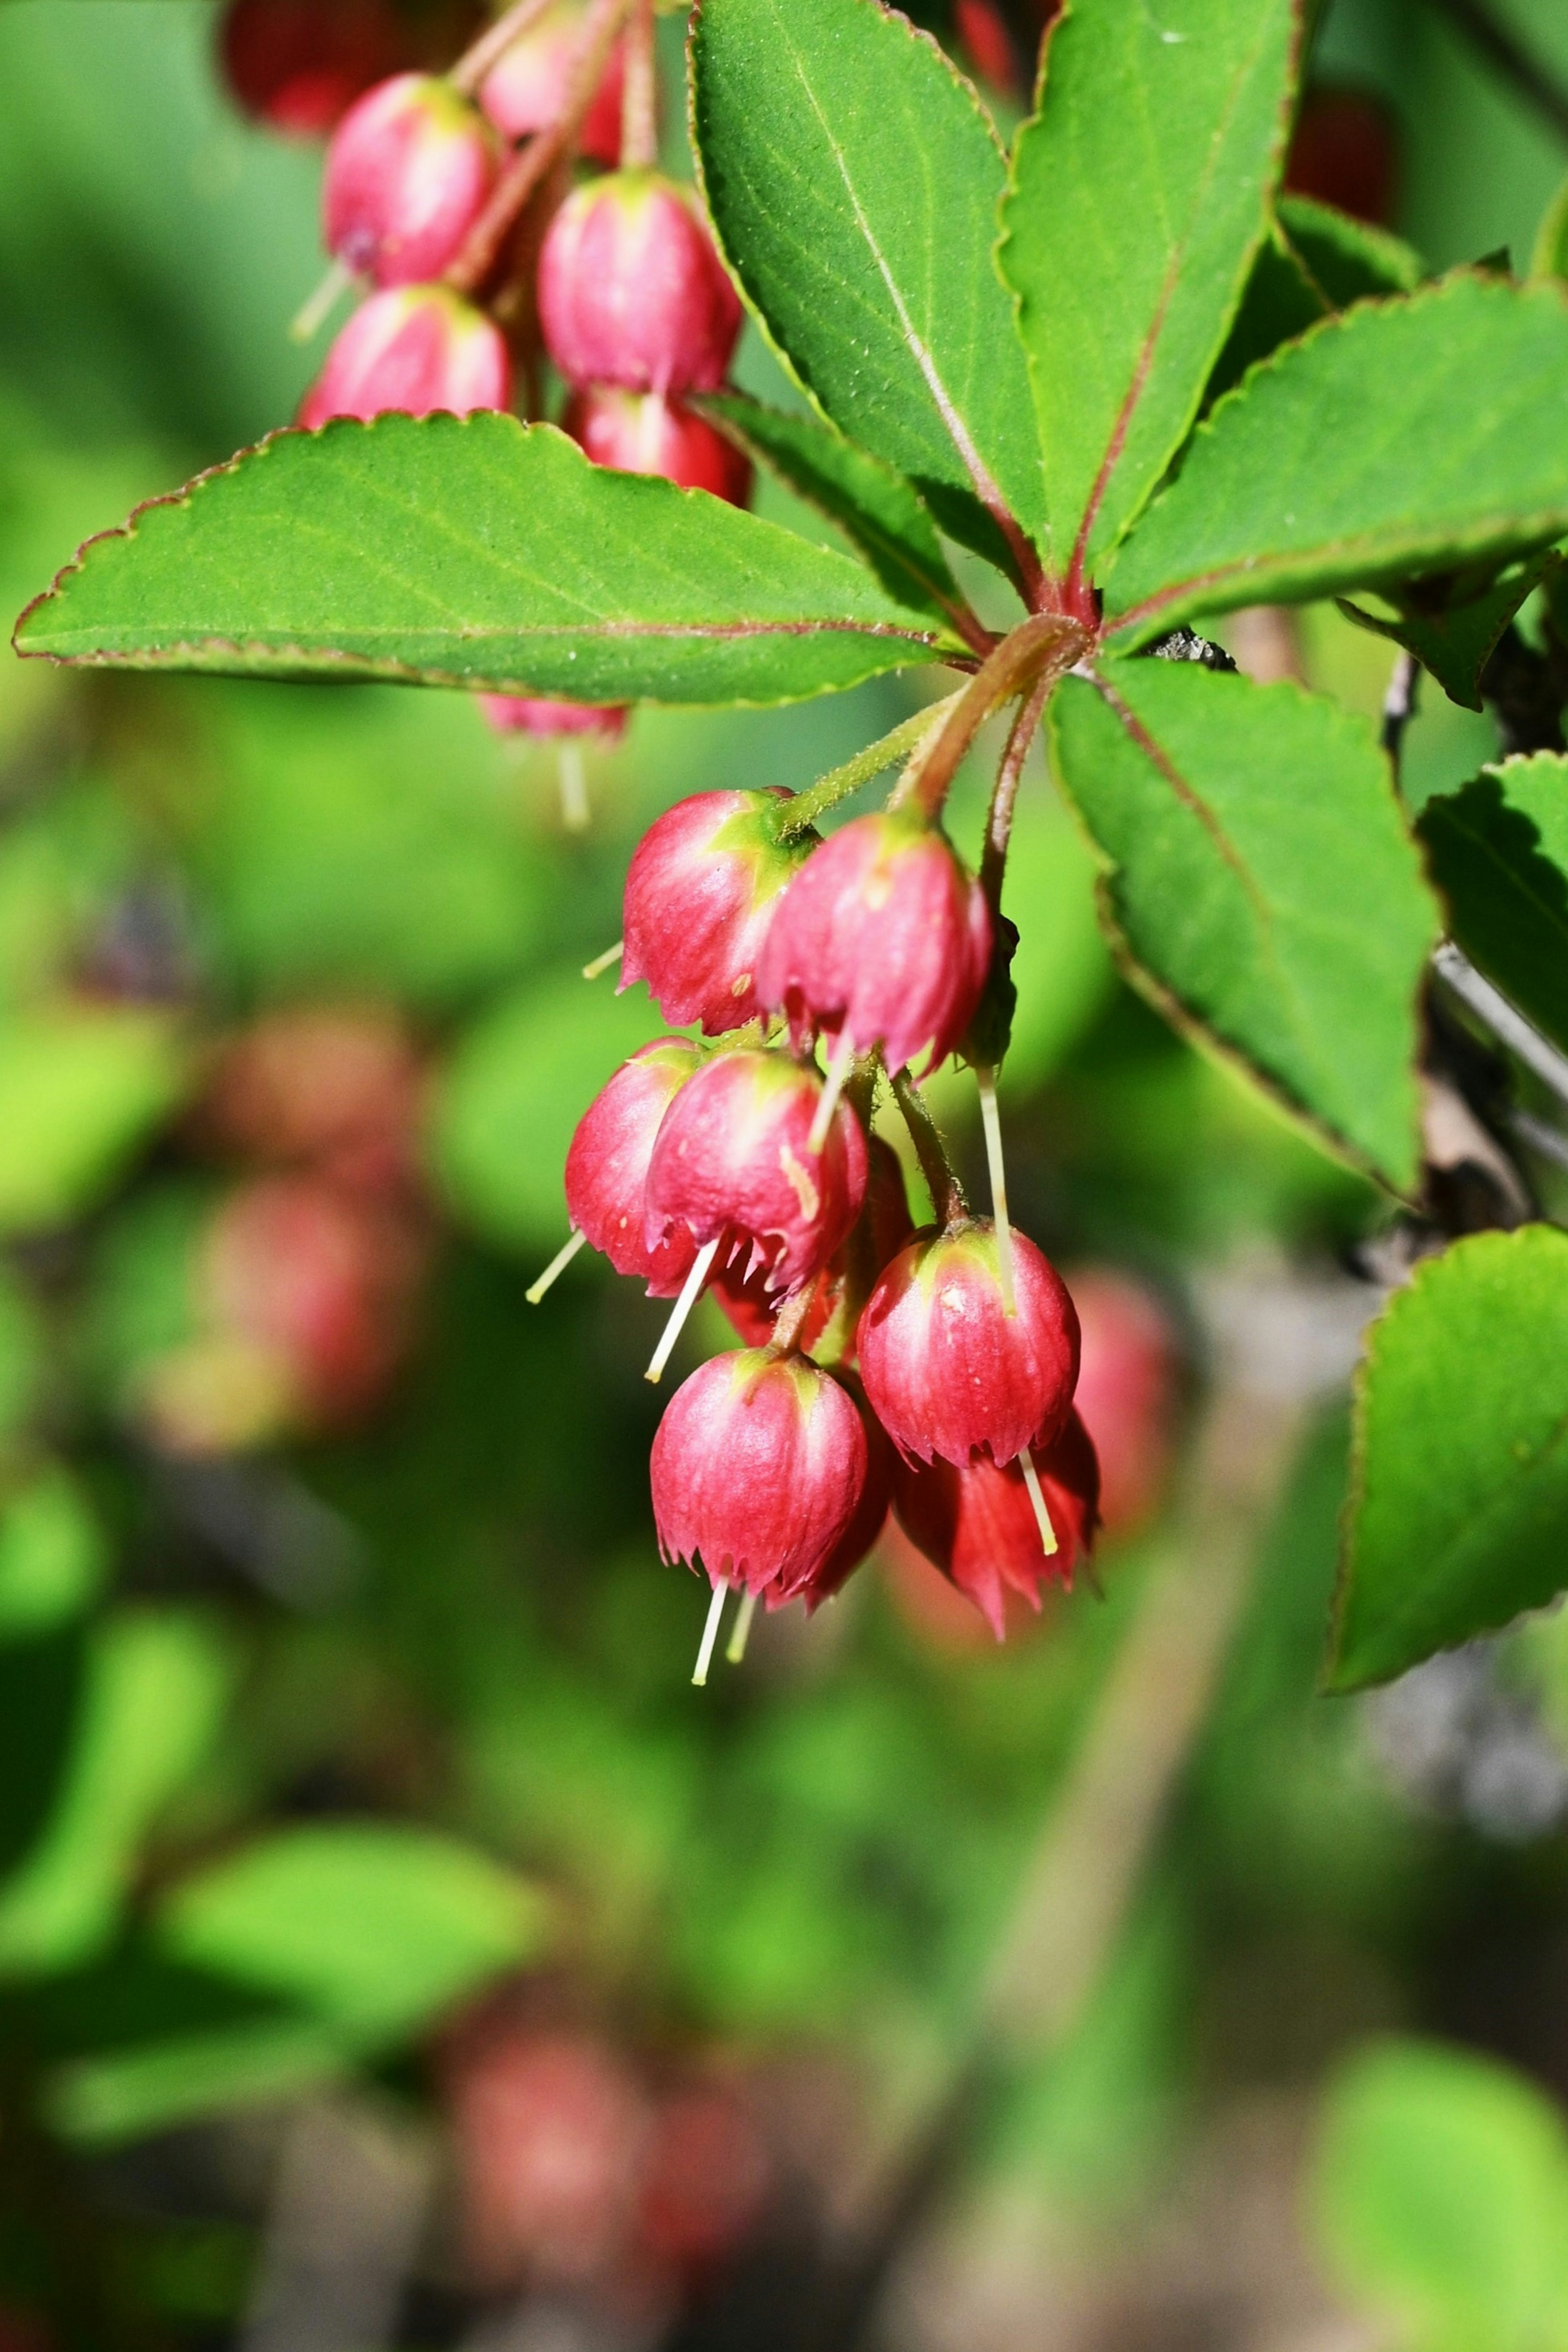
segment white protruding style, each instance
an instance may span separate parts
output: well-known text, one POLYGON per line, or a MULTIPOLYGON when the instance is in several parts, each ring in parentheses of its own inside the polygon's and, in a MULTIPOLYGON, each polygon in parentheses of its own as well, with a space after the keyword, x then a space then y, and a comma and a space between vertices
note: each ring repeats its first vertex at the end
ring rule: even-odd
POLYGON ((682 1331, 707 1280, 719 1247, 719 1238, 716 1237, 700 1251, 690 1270, 645 1375, 647 1381, 656 1384, 661 1379, 682 1331))
POLYGON ((695 1687, 706 1687, 725 1605, 731 1589, 725 1580, 719 1580, 715 1584, 692 1680, 695 1687))
POLYGON ((567 1242, 541 1275, 524 1295, 530 1305, 539 1304, 557 1280, 586 1244, 586 1234, 580 1231, 574 1231, 567 1242))

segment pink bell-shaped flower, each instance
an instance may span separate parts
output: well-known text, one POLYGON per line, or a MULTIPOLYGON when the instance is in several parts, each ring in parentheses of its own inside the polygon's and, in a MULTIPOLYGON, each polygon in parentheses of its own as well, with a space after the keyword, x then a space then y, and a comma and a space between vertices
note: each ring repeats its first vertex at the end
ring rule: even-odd
MULTIPOLYGON (((572 61, 581 41, 586 10, 581 0, 558 0, 507 48, 484 79, 477 96, 486 116, 508 141, 522 140, 551 126, 564 110, 572 61)), ((620 154, 625 47, 616 47, 584 118, 577 144, 582 154, 609 167, 616 163, 620 154)))
POLYGON ((479 111, 440 78, 408 72, 383 81, 360 98, 341 121, 329 146, 322 191, 324 240, 329 252, 349 270, 384 287, 438 279, 455 257, 492 192, 499 169, 499 142, 479 111))
POLYGON ((672 1103, 701 1066, 699 1050, 679 1038, 663 1038, 641 1047, 609 1081, 580 1121, 568 1153, 565 1173, 567 1206, 572 1226, 622 1274, 646 1282, 651 1297, 674 1297, 680 1290, 696 1254, 690 1230, 674 1220, 651 1244, 645 1237, 645 1190, 650 1162, 662 1123, 672 1103))
POLYGON ((893 1502, 895 1454, 853 1378, 837 1374, 860 1412, 867 1446, 866 1475, 855 1513, 831 1553, 810 1577, 795 1588, 793 1597, 803 1599, 809 1614, 839 1593, 879 1542, 893 1502))
POLYGON ((1019 1594, 1039 1612, 1041 1585, 1053 1580, 1071 1589, 1075 1563, 1091 1552, 1098 1522, 1099 1470, 1093 1444, 1074 1412, 1051 1446, 1033 1449, 1031 1461, 1059 1549, 1049 1556, 1043 1549, 1038 1517, 1019 1462, 999 1466, 983 1456, 960 1466, 939 1459, 925 1466, 895 1459, 892 1475, 895 1516, 911 1540, 986 1617, 999 1642, 1005 1637, 1008 1595, 1019 1594))
POLYGON ((778 1295, 793 1293, 826 1265, 855 1222, 865 1194, 868 1169, 865 1137, 852 1110, 838 1105, 820 1149, 810 1140, 823 1087, 817 1072, 775 1052, 743 1050, 716 1055, 682 1088, 659 1128, 646 1181, 646 1236, 651 1249, 668 1233, 685 1227, 700 1248, 728 1237, 752 1244, 752 1267, 763 1269, 766 1288, 778 1295))
POLYGON ((369 299, 351 316, 332 343, 321 373, 302 402, 297 421, 305 427, 318 427, 336 416, 367 420, 392 410, 420 416, 444 410, 461 415, 483 409, 506 409, 511 398, 511 362, 505 340, 488 318, 442 286, 392 288, 369 299))
POLYGON ((736 790, 694 794, 665 812, 644 835, 631 860, 624 894, 622 989, 644 981, 664 1017, 674 1024, 699 1023, 706 1034, 715 1036, 745 1025, 759 1015, 754 972, 778 897, 810 850, 815 835, 780 843, 772 826, 779 803, 793 797, 788 792, 736 790))
POLYGON ((982 1453, 1002 1465, 1053 1439, 1067 1419, 1077 1377, 1080 1344, 1078 1319, 1067 1288, 1041 1252, 1021 1234, 1012 1233, 1016 1314, 1006 1312, 996 1231, 989 1221, 974 1221, 915 1238, 883 1273, 862 1316, 858 1336, 858 1360, 871 1405, 905 1459, 930 1462, 934 1456, 962 1465, 982 1453))
POLYGON ((704 489, 731 504, 745 506, 751 491, 752 467, 747 455, 701 416, 658 394, 639 394, 607 386, 593 386, 574 395, 562 424, 593 462, 618 470, 659 476, 686 489, 704 489))
POLYGON ((538 270, 538 313, 549 356, 573 385, 603 384, 663 394, 716 390, 724 380, 743 320, 741 302, 716 253, 694 194, 657 172, 628 169, 588 183, 566 201, 547 232, 538 270))
POLYGON ((859 1411, 842 1386, 799 1355, 776 1357, 765 1349, 719 1355, 692 1375, 672 1399, 654 1438, 651 1465, 653 1507, 661 1555, 667 1560, 701 1561, 712 1582, 741 1585, 776 1607, 803 1590, 831 1559, 855 1517, 867 1475, 867 1439, 859 1411))
POLYGON ((928 1070, 958 1047, 977 1006, 991 962, 992 925, 983 893, 939 829, 915 811, 895 811, 854 819, 825 840, 797 874, 777 909, 758 969, 758 992, 766 1006, 787 1013, 799 1043, 819 1030, 839 1040, 843 1051, 860 1055, 880 1045, 889 1072, 895 1075, 925 1050, 928 1070))
POLYGON ((623 734, 629 713, 626 706, 596 707, 538 698, 487 694, 477 697, 484 718, 494 732, 504 737, 524 734, 541 740, 594 735, 613 742, 623 734))

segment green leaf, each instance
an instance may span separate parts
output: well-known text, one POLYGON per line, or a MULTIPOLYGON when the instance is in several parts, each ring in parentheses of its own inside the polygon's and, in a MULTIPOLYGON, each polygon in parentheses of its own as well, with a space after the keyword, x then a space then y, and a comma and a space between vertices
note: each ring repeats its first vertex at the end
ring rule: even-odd
POLYGON ((1362 299, 1415 291, 1425 273, 1420 256, 1403 240, 1322 202, 1298 194, 1283 194, 1275 205, 1278 222, 1290 246, 1333 310, 1343 309, 1362 299))
POLYGON ((49 1466, 9 1499, 0 1516, 0 1644, 30 1640, 70 1622, 89 1605, 102 1587, 107 1570, 106 1547, 100 1531, 78 1485, 62 1469, 49 1466))
POLYGON ((1178 474, 1119 554, 1107 586, 1107 627, 1124 645, 1141 643, 1193 616, 1260 602, 1312 598, 1540 548, 1568 529, 1568 443, 1558 416, 1568 375, 1568 302, 1554 286, 1528 287, 1462 271, 1409 298, 1363 306, 1328 320, 1251 374, 1200 426, 1178 474))
POLYGON ((114 1184, 130 1159, 178 1100, 183 1088, 185 1061, 169 1021, 143 1012, 72 1009, 18 1013, 0 1022, 0 1233, 16 1234, 63 1223, 95 1204, 114 1184))
POLYGON ((1005 163, 977 98, 934 41, 876 0, 705 0, 694 21, 691 47, 693 126, 706 200, 727 257, 779 356, 826 417, 932 498, 946 530, 974 543, 969 509, 976 499, 994 517, 1005 507, 1032 537, 1042 523, 1040 463, 1030 425, 1025 366, 991 257, 1005 163))
POLYGON ((1358 1381, 1352 1495, 1330 1656, 1329 1686, 1343 1691, 1390 1679, 1436 1653, 1501 1626, 1568 1587, 1568 1235, 1541 1224, 1469 1236, 1420 1265, 1373 1328, 1358 1381))
POLYGON ((552 1248, 566 1238, 568 1224, 562 1185, 566 1155, 577 1124, 597 1092, 637 1045, 669 1031, 641 986, 619 997, 608 974, 591 984, 570 972, 534 982, 496 1005, 467 1033, 448 1067, 434 1106, 432 1134, 435 1168, 453 1203, 477 1229, 507 1247, 552 1248))
POLYGON ((145 1831, 205 1755, 231 1685, 228 1653, 197 1619, 172 1613, 124 1615, 99 1628, 92 1644, 73 1747, 52 1813, 37 1845, 0 1892, 0 1975, 30 1974, 74 1964, 103 1947, 114 1932, 145 1831))
POLYGON ((267 2016, 251 2022, 190 2034, 63 2065, 47 2084, 43 2105, 47 2118, 60 2135, 88 2147, 110 2147, 247 2105, 280 2101, 350 2070, 351 2055, 326 2027, 307 2018, 267 2016))
POLYGON ((905 478, 810 414, 789 415, 737 394, 700 400, 693 404, 723 422, 753 456, 767 463, 789 486, 838 524, 865 557, 890 595, 946 628, 964 602, 927 510, 905 478))
POLYGON ((1208 407, 1242 380, 1248 370, 1323 319, 1332 307, 1306 268, 1276 226, 1260 248, 1232 327, 1205 391, 1205 407, 1208 407))
POLYGON ((1560 2352, 1568 2342, 1568 2143, 1559 2111, 1541 2091, 1508 2068, 1469 2052, 1410 2042, 1389 2042, 1360 2053, 1342 2070, 1329 2095, 1312 2181, 1316 2233, 1343 2292, 1422 2352, 1560 2352))
POLYGON ((1417 1171, 1417 995, 1438 923, 1379 750, 1367 723, 1287 683, 1266 688, 1190 664, 1155 660, 1108 662, 1098 682, 1070 677, 1057 695, 1052 722, 1058 771, 1105 858, 1104 916, 1142 987, 1176 1024, 1237 1058, 1333 1149, 1398 1191, 1409 1191, 1417 1171))
POLYGON ((544 1899, 515 1875, 447 1836, 410 1825, 340 1822, 284 1830, 183 1883, 164 1903, 156 1924, 157 1946, 171 1958, 302 2006, 358 2046, 373 2046, 402 2036, 494 1978, 538 1956, 549 1918, 544 1899))
POLYGON ((1458 793, 1429 799, 1418 822, 1434 878, 1449 905, 1452 934, 1468 955, 1531 1021, 1568 1049, 1568 758, 1542 752, 1491 766, 1458 793))
POLYGON ((1478 711, 1484 709, 1481 677, 1505 630, 1557 559, 1550 550, 1509 569, 1500 579, 1489 579, 1480 594, 1468 593, 1472 583, 1468 575, 1440 575, 1394 586, 1387 593, 1399 615, 1391 620, 1341 599, 1341 610, 1360 626, 1384 635, 1414 654, 1455 703, 1478 711))
POLYGON ((887 598, 858 564, 701 492, 594 466, 557 429, 488 412, 466 417, 385 415, 369 425, 340 420, 316 433, 281 432, 88 547, 17 626, 18 650, 75 662, 298 677, 374 677, 568 697, 582 701, 779 702, 843 688, 894 667, 944 657, 945 644, 887 598))
POLYGON ((1287 134, 1298 18, 1291 0, 1074 0, 1051 34, 1039 113, 1019 134, 1004 218, 1001 268, 1016 296, 1045 463, 1049 564, 1063 573, 1080 545, 1091 571, 1113 550, 1160 479, 1189 430, 1268 226, 1268 196, 1287 134))

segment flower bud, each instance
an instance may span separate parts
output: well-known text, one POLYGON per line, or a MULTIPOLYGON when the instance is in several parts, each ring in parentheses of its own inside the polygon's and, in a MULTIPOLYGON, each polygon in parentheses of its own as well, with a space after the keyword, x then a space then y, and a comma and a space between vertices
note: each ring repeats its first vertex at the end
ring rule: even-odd
POLYGON ((462 415, 481 409, 505 409, 511 398, 511 362, 504 337, 486 317, 443 287, 394 288, 371 298, 352 315, 332 343, 321 373, 301 404, 298 422, 314 428, 339 415, 368 420, 392 409, 421 417, 443 409, 462 415))
POLYGON ((776 1607, 798 1593, 830 1560, 854 1517, 867 1475, 867 1440, 860 1415, 849 1394, 831 1378, 798 1355, 779 1358, 747 1349, 714 1358, 688 1379, 672 1400, 653 1441, 651 1466, 654 1517, 663 1558, 703 1564, 711 1580, 738 1582, 776 1607))
POLYGON ((658 394, 640 394, 596 385, 577 394, 570 404, 562 425, 594 463, 627 472, 656 475, 687 489, 705 489, 732 504, 744 507, 749 496, 753 471, 749 458, 705 419, 658 394))
POLYGON ((716 390, 723 381, 743 321, 740 300, 720 262, 693 193, 656 172, 622 171, 590 183, 569 198, 551 224, 541 252, 538 278, 539 317, 549 356, 568 381, 576 385, 601 383, 660 394, 716 390))
POLYGON ((1093 1441, 1102 1471, 1101 1517, 1108 1536, 1119 1536, 1143 1527, 1158 1509, 1171 1470, 1180 1398, 1181 1347, 1171 1316, 1155 1293, 1134 1276, 1109 1267, 1073 1268, 1071 1288, 1082 1328, 1081 1368, 1074 1405, 1093 1441))
POLYGON ((753 1244, 752 1269, 762 1271, 766 1288, 778 1295, 795 1291, 825 1265, 854 1223, 867 1188, 867 1150, 859 1121, 845 1105, 837 1106, 823 1146, 816 1150, 809 1141, 823 1087, 818 1074, 777 1053, 746 1049, 716 1055, 682 1089, 659 1129, 646 1179, 646 1234, 651 1247, 666 1234, 685 1226, 699 1248, 729 1234, 753 1244))
POLYGON ((622 989, 643 981, 666 1020, 682 1024, 696 1022, 713 1036, 745 1025, 760 1014, 753 978, 776 900, 817 836, 779 843, 771 821, 789 793, 777 790, 715 792, 690 796, 664 813, 645 834, 632 858, 624 893, 622 989))
POLYGON ((323 234, 328 250, 351 270, 382 287, 437 279, 454 260, 493 189, 498 170, 498 143, 484 118, 443 79, 405 73, 381 83, 360 99, 340 124, 329 149, 323 184, 323 234))
POLYGON ((890 1073, 896 1074, 925 1048, 929 1070, 957 1047, 970 1024, 989 971, 993 931, 984 896, 939 829, 912 810, 855 818, 821 844, 795 877, 779 905, 761 959, 757 986, 765 1005, 786 1012, 800 1043, 816 1030, 847 1038, 857 1055, 880 1045, 890 1073))
POLYGON ((565 1173, 566 1199, 571 1223, 621 1274, 646 1281, 650 1297, 673 1297, 679 1292, 696 1254, 691 1232, 675 1221, 651 1244, 645 1238, 645 1192, 649 1164, 662 1123, 672 1102, 702 1065, 698 1050, 680 1038, 663 1038, 641 1047, 609 1081, 580 1121, 568 1153, 565 1173))
POLYGON ((477 697, 484 717, 493 731, 504 737, 520 734, 541 739, 597 735, 612 742, 622 736, 629 714, 627 706, 595 707, 543 698, 486 694, 477 697))
POLYGON ((906 1459, 966 1464, 981 1453, 1004 1465, 1029 1448, 1050 1444, 1067 1419, 1077 1377, 1080 1339, 1076 1312, 1065 1286, 1039 1248, 1016 1230, 1012 1235, 1016 1314, 1007 1315, 998 1269, 997 1234, 989 1221, 976 1221, 915 1239, 883 1272, 862 1317, 858 1336, 859 1364, 872 1407, 906 1459))
POLYGON ((849 1526, 821 1567, 796 1591, 810 1615, 828 1599, 835 1597, 866 1559, 881 1538, 893 1500, 895 1455, 891 1444, 867 1405, 857 1381, 838 1375, 860 1414, 867 1446, 867 1467, 861 1497, 849 1526))
POLYGON ((308 139, 326 135, 361 93, 406 62, 408 27, 391 0, 229 0, 217 35, 221 62, 229 90, 244 110, 284 137, 308 139))
POLYGON ((983 1457, 960 1466, 943 1460, 917 1466, 895 1459, 893 1474, 894 1508, 899 1523, 914 1543, 984 1614, 999 1642, 1004 1638, 1007 1595, 1019 1594, 1039 1612, 1041 1584, 1055 1579, 1070 1589, 1075 1562, 1091 1551, 1098 1519, 1098 1466, 1092 1444, 1075 1412, 1051 1446, 1033 1449, 1032 1458, 1059 1549, 1048 1557, 1019 1463, 999 1466, 983 1457))
MULTIPOLYGON (((564 110, 571 66, 581 40, 586 10, 580 0, 559 0, 507 47, 485 79, 477 94, 485 114, 507 141, 521 140, 553 125, 564 110)), ((577 144, 583 155, 608 166, 615 165, 620 154, 625 47, 617 46, 583 120, 577 144)))

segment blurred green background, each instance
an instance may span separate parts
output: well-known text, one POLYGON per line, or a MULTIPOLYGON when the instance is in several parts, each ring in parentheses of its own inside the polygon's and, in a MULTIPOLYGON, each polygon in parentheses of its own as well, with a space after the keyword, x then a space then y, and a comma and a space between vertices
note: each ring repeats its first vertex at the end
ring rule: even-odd
MULTIPOLYGON (((879 2341, 963 2349, 1535 2352, 1568 2345, 1568 2154, 1552 2097, 1568 2094, 1568 1633, 1551 1619, 1354 1705, 1314 1696, 1334 1560, 1354 1337, 1377 1297, 1344 1264, 1385 1219, 1376 1197, 1164 1027, 1114 975, 1094 926, 1092 863, 1038 763, 1026 779, 1009 905, 1022 931, 1019 1028, 1002 1083, 1019 1221, 1061 1262, 1136 1285, 1159 1362, 1118 1437, 1134 1487, 1101 1576, 998 1650, 926 1567, 894 1546, 811 1624, 763 1624, 743 1667, 688 1687, 705 1593, 655 1554, 645 1475, 658 1402, 639 1376, 664 1312, 584 1257, 536 1310, 522 1294, 566 1234, 559 1173, 575 1119, 622 1055, 660 1026, 646 999, 577 975, 618 934, 621 877, 641 828, 681 793, 727 784, 803 784, 905 715, 913 690, 893 682, 795 711, 637 715, 622 747, 589 754, 591 831, 563 830, 554 750, 500 744, 459 696, 75 676, 3 659, 0 690, 0 2346, 505 2347, 785 2346, 816 2281, 963 2087, 975 2093, 889 2263, 879 2341), (1269 1454, 1211 1656, 1212 1706, 1165 1768, 1155 1756, 1183 1660, 1151 1605, 1179 1574, 1203 1593, 1215 1446, 1269 1454), (1062 1859, 1059 1809, 1105 1792, 1094 1740, 1135 1659, 1152 1672, 1147 1757, 1131 1744, 1129 1783, 1167 1801, 1150 1834, 1062 1859), (1033 1856, 1057 1860, 1024 2028, 975 2038, 1033 1856), (235 1309, 291 1267, 319 1380, 298 1385, 235 1309), (1086 1960, 1082 1997, 1055 2015, 1050 1971, 1086 1960), (1126 1861, 1126 1898, 1096 1927, 1100 1879, 1126 1861)), ((82 539, 288 418, 313 365, 285 328, 317 272, 318 152, 249 126, 224 96, 202 0, 8 0, 0 10, 0 606, 16 614, 82 539)), ((1333 0, 1313 72, 1378 91, 1399 126, 1399 226, 1435 267, 1529 245, 1565 164, 1562 143, 1425 0, 1333 0)), ((1375 712, 1386 648, 1318 611, 1236 646, 1375 712)), ((1490 724, 1430 692, 1409 742, 1412 796, 1459 783, 1492 749, 1490 724)), ((1568 79, 1568 8, 1512 0, 1519 37, 1568 79)), ((971 1168, 977 1137, 964 1080, 934 1090, 971 1168)), ((686 1366, 726 1342, 706 1308, 682 1345, 686 1366)), ((753 335, 738 373, 763 393, 778 381, 753 335)), ((954 824, 972 850, 981 805, 971 783, 954 824)), ((772 488, 763 510, 823 529, 772 488)))

